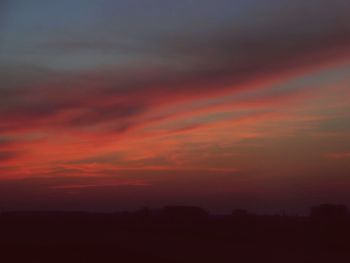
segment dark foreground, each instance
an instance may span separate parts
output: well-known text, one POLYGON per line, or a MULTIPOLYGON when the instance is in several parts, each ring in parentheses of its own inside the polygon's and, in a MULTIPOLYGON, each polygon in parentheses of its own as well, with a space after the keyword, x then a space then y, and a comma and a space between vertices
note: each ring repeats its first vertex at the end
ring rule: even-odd
POLYGON ((156 263, 179 262, 189 263, 196 262, 224 263, 229 262, 277 262, 281 263, 296 262, 350 262, 350 218, 346 208, 341 206, 324 205, 313 209, 309 217, 269 216, 260 216, 249 214, 242 210, 236 210, 232 215, 222 216, 210 216, 203 209, 191 207, 170 207, 157 211, 142 210, 132 213, 101 214, 70 212, 23 212, 1 213, 0 218, 0 262, 48 263, 113 262, 152 262, 156 263))

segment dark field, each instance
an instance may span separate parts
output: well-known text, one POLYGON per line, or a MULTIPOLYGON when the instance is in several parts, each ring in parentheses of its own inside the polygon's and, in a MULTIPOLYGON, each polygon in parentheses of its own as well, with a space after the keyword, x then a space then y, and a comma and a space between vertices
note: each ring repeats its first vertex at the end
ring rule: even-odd
POLYGON ((243 210, 236 210, 231 215, 221 216, 210 215, 200 208, 190 207, 169 207, 156 211, 145 210, 108 214, 101 214, 77 212, 20 212, 2 213, 0 218, 1 234, 1 262, 26 262, 30 263, 49 262, 163 262, 295 262, 350 262, 350 219, 344 206, 324 205, 313 209, 310 216, 294 217, 279 215, 261 216, 250 214, 243 210))

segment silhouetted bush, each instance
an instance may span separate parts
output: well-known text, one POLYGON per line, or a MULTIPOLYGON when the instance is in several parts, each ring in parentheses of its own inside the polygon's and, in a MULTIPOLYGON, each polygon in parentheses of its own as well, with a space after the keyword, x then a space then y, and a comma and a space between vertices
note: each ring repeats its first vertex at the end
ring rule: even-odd
POLYGON ((310 212, 310 216, 312 219, 323 220, 343 220, 348 218, 349 214, 347 207, 344 205, 324 204, 323 204, 316 206, 312 207, 310 212))

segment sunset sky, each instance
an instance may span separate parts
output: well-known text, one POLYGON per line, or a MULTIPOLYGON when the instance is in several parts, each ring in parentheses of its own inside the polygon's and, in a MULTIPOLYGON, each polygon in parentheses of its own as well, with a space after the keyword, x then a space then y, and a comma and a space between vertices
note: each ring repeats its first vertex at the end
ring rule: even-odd
POLYGON ((0 2, 0 210, 54 209, 107 210, 133 209, 144 206, 157 207, 169 204, 198 205, 216 212, 228 211, 239 206, 256 211, 299 211, 311 205, 325 202, 350 203, 350 1, 346 0, 118 0, 5 0, 0 2))

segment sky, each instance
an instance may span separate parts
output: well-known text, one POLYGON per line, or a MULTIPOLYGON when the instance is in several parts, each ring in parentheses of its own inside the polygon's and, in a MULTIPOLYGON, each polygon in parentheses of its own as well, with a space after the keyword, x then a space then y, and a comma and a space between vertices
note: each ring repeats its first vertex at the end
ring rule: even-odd
POLYGON ((283 211, 296 212, 315 204, 327 202, 350 204, 350 21, 348 0, 181 0, 177 1, 163 0, 136 1, 132 0, 1 0, 0 5, 0 210, 77 210, 110 211, 143 207, 159 207, 170 204, 197 205, 215 212, 226 212, 238 207, 259 211, 283 211))

